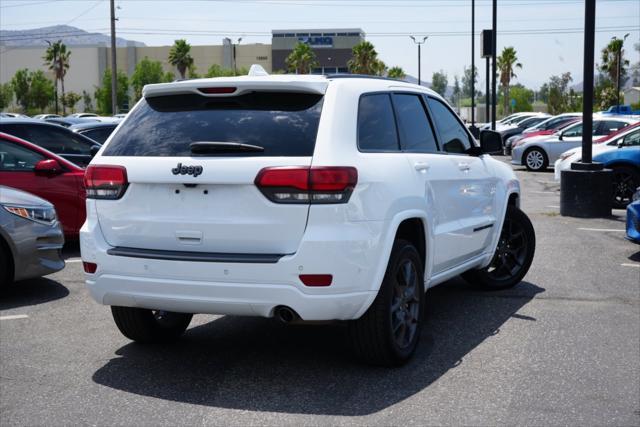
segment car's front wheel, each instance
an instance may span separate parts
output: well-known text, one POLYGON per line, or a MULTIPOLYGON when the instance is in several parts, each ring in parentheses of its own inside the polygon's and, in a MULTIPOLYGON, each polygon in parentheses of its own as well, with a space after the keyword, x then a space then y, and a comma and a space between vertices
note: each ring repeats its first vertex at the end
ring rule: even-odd
POLYGON ((612 184, 613 182, 613 199, 612 206, 615 208, 624 209, 632 200, 633 194, 640 185, 640 173, 636 170, 630 167, 624 166, 619 166, 617 167, 613 167, 612 184))
POLYGON ((512 287, 521 281, 528 271, 532 263, 535 251, 535 232, 532 224, 527 215, 515 206, 508 206, 504 222, 494 256, 489 266, 482 269, 473 269, 462 274, 463 278, 473 285, 477 285, 488 290, 498 290, 512 287))
POLYGON ((418 252, 412 244, 404 240, 397 240, 394 244, 385 275, 376 299, 361 318, 349 322, 348 329, 351 343, 358 358, 369 364, 387 366, 398 366, 409 360, 416 348, 419 339, 424 308, 424 281, 423 264, 418 252))
POLYGON ((192 318, 192 314, 172 312, 139 308, 112 306, 111 309, 114 320, 121 333, 133 341, 144 343, 149 343, 168 342, 178 339, 186 330, 192 318))
POLYGON ((540 171, 546 169, 548 165, 548 159, 546 153, 542 150, 538 148, 532 148, 527 151, 524 155, 524 164, 526 168, 530 171, 540 171))

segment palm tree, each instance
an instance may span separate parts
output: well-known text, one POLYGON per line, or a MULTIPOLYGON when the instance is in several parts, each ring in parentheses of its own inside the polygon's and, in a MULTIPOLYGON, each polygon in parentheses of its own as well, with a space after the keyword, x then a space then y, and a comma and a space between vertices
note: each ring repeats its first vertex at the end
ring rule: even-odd
POLYGON ((390 68, 387 75, 390 78, 398 79, 400 80, 405 79, 406 75, 404 71, 401 67, 397 66, 393 66, 395 67, 390 68))
POLYGON ((509 88, 511 79, 517 77, 513 70, 516 68, 522 68, 522 64, 518 63, 518 60, 516 50, 512 47, 505 47, 500 55, 497 59, 497 66, 500 77, 500 81, 503 91, 504 112, 507 112, 509 104, 509 88))
POLYGON ((174 45, 171 47, 168 58, 169 63, 177 68, 180 74, 182 79, 185 79, 187 69, 193 65, 194 60, 190 53, 191 46, 187 43, 185 39, 178 39, 180 40, 175 40, 174 45))
POLYGON ((309 74, 313 68, 318 66, 317 57, 309 45, 305 43, 298 42, 292 51, 287 57, 285 61, 289 71, 298 74, 309 74))
MULTIPOLYGON (((62 94, 61 99, 65 99, 64 79, 69 68, 70 64, 70 57, 71 51, 67 50, 66 44, 65 46, 60 39, 56 42, 52 43, 48 41, 49 46, 47 49, 43 58, 50 71, 53 71, 55 79, 55 95, 56 113, 58 108, 58 95, 57 97, 58 79, 61 83, 62 94)), ((63 104, 63 114, 66 113, 64 102, 63 104)))
POLYGON ((354 74, 378 75, 381 67, 380 62, 377 57, 377 53, 373 45, 367 41, 363 41, 352 48, 352 59, 348 61, 349 71, 354 74))
MULTIPOLYGON (((620 52, 620 58, 623 58, 625 52, 623 48, 624 43, 624 39, 613 38, 606 47, 602 49, 601 64, 599 67, 600 71, 607 74, 612 82, 616 82, 618 69, 618 52, 620 52)), ((627 70, 625 69, 629 64, 629 60, 622 59, 620 70, 621 80, 623 83, 626 79, 627 70)))

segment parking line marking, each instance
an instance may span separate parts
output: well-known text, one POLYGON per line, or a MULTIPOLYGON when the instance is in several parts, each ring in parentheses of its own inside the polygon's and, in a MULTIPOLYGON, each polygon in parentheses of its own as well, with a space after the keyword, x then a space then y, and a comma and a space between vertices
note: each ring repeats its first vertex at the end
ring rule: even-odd
POLYGON ((74 258, 72 259, 68 259, 64 261, 72 263, 78 262, 82 262, 82 259, 78 258, 74 258))
POLYGON ((556 191, 529 191, 530 193, 543 194, 558 194, 558 192, 556 191))
POLYGON ((630 267, 640 268, 640 264, 623 263, 622 262, 621 266, 630 267))
POLYGON ((589 231, 611 232, 624 232, 627 230, 621 229, 608 229, 590 228, 578 228, 578 230, 589 231))
POLYGON ((27 318, 30 316, 23 314, 19 314, 21 315, 14 315, 0 316, 0 320, 11 320, 27 318))
POLYGON ((560 207, 561 206, 550 205, 546 207, 551 208, 555 208, 559 209, 560 207))

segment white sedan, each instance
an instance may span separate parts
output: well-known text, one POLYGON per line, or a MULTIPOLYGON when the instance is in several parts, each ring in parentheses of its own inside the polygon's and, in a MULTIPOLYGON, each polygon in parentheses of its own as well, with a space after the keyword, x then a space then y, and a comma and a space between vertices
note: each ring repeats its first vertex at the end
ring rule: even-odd
MULTIPOLYGON (((564 129, 560 132, 549 136, 534 137, 512 150, 512 165, 524 165, 529 171, 538 171, 545 170, 550 164, 554 164, 561 154, 568 150, 580 146, 582 142, 582 121, 564 129)), ((618 117, 613 118, 599 118, 593 120, 592 135, 596 137, 604 136, 623 128, 638 121, 637 119, 633 119, 618 117)))

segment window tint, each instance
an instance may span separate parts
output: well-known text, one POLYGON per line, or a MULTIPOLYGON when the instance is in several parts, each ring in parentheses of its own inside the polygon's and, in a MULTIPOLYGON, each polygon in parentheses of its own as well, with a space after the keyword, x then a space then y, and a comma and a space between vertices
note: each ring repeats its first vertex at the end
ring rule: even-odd
POLYGON ((44 160, 44 156, 20 146, 6 141, 0 140, 0 171, 33 171, 35 164, 39 161, 44 160))
POLYGON ((115 128, 106 127, 98 128, 89 130, 81 133, 83 135, 101 144, 105 142, 113 130, 115 128))
POLYGON ((435 126, 439 134, 443 151, 453 153, 465 153, 471 146, 470 137, 461 123, 456 117, 441 101, 428 97, 428 104, 431 111, 435 126))
POLYGON ((360 98, 358 116, 358 146, 361 150, 372 151, 399 151, 397 131, 390 98, 389 94, 373 94, 371 95, 365 95, 360 98))
POLYGON ((420 96, 416 95, 401 94, 393 96, 393 102, 398 120, 398 126, 400 129, 402 150, 417 153, 434 153, 438 151, 436 140, 420 96))
POLYGON ((104 152, 104 156, 191 156, 190 143, 199 141, 218 142, 233 142, 260 146, 264 148, 263 152, 229 153, 213 153, 206 156, 309 156, 313 154, 322 106, 322 96, 313 94, 253 92, 248 94, 232 97, 206 97, 198 95, 176 95, 155 97, 144 100, 129 116, 127 120, 113 137, 104 152))
POLYGON ((630 133, 625 136, 622 143, 623 146, 639 146, 640 144, 640 130, 636 130, 636 131, 630 133))
POLYGON ((619 121, 611 120, 607 120, 602 122, 602 126, 601 133, 606 135, 612 132, 614 132, 627 126, 627 123, 619 121))
POLYGON ((8 124, 10 125, 0 126, 0 130, 31 142, 56 154, 69 155, 91 155, 91 144, 87 141, 76 135, 56 125, 40 125, 36 124, 28 125, 24 125, 8 124))

